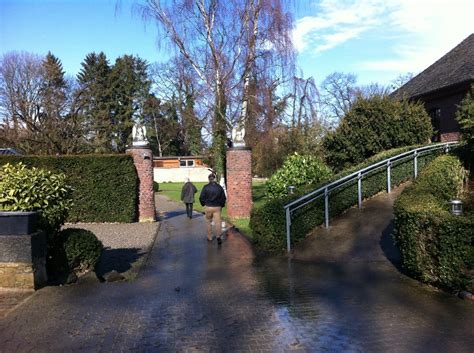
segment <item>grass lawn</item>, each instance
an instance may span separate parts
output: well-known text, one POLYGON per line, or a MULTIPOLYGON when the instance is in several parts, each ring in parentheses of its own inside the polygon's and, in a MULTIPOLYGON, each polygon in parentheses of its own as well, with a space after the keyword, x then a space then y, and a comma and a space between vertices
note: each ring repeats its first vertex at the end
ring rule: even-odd
MULTIPOLYGON (((160 183, 159 188, 159 193, 177 202, 181 202, 180 198, 181 196, 181 189, 184 183, 160 183)), ((249 224, 249 218, 229 220, 226 207, 223 207, 222 214, 223 218, 229 221, 248 237, 252 240, 252 233, 249 224)), ((254 182, 252 186, 254 207, 265 201, 266 186, 264 182, 254 182)), ((203 212, 203 207, 200 205, 199 200, 200 193, 206 182, 195 182, 194 184, 198 190, 198 192, 195 197, 194 209, 199 212, 203 212)))

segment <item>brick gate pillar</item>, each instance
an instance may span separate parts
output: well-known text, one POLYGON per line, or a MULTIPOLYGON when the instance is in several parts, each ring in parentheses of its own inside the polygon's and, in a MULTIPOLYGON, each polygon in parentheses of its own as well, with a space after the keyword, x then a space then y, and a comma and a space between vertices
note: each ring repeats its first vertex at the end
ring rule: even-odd
POLYGON ((227 150, 227 163, 227 213, 230 218, 241 218, 250 217, 250 213, 253 205, 252 198, 252 182, 251 159, 251 149, 247 147, 235 147, 227 150))
POLYGON ((148 146, 138 147, 133 146, 125 152, 133 157, 139 180, 138 218, 139 222, 153 222, 156 220, 155 215, 155 205, 153 185, 153 158, 151 149, 148 146))

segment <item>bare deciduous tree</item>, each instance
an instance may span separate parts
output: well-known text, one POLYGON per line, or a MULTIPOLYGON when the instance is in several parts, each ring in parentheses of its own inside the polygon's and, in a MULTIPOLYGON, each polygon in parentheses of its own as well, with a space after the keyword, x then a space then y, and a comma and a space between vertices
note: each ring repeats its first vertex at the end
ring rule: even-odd
POLYGON ((409 81, 414 77, 414 74, 412 72, 408 72, 408 73, 398 75, 396 78, 391 81, 390 87, 392 91, 394 91, 401 87, 409 81))
POLYGON ((31 148, 26 145, 24 146, 33 153, 37 139, 37 135, 42 133, 39 126, 40 118, 41 96, 40 94, 43 82, 43 76, 42 57, 24 52, 13 52, 5 54, 1 59, 0 64, 0 102, 2 121, 2 139, 6 139, 17 148, 19 141, 31 141, 31 148))
POLYGON ((355 75, 350 73, 346 74, 341 72, 334 72, 326 77, 321 86, 321 103, 324 105, 326 113, 331 120, 337 124, 349 110, 352 104, 355 100, 360 91, 356 84, 357 83, 357 79, 355 75))
POLYGON ((219 174, 224 173, 225 146, 228 127, 236 120, 243 125, 248 117, 250 96, 249 92, 251 80, 258 76, 259 72, 269 68, 264 65, 256 65, 259 58, 263 64, 269 60, 262 60, 272 56, 281 49, 290 47, 290 16, 286 13, 280 0, 254 0, 238 1, 232 0, 224 2, 215 0, 173 0, 169 1, 157 0, 147 0, 138 5, 145 18, 155 21, 161 30, 161 34, 165 37, 193 69, 201 84, 206 85, 213 97, 213 105, 212 124, 214 167, 219 174), (241 113, 238 118, 228 108, 237 110, 238 105, 241 113), (236 92, 240 92, 239 104, 235 104, 236 92))
POLYGON ((0 60, 0 140, 3 145, 9 147, 14 147, 27 153, 36 154, 66 154, 82 152, 86 148, 84 137, 85 133, 79 112, 79 105, 75 93, 74 81, 65 78, 60 61, 50 53, 44 58, 33 54, 12 52, 4 55, 0 60))

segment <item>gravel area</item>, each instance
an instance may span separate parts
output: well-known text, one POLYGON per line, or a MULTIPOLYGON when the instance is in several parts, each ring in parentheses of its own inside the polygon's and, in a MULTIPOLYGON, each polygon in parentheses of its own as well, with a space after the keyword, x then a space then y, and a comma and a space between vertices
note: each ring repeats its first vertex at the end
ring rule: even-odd
POLYGON ((113 270, 123 274, 128 279, 133 279, 137 274, 140 267, 145 261, 157 236, 159 228, 159 223, 78 223, 76 224, 66 224, 63 228, 80 228, 88 230, 94 233, 104 246, 104 251, 98 265, 96 273, 100 277, 113 270))

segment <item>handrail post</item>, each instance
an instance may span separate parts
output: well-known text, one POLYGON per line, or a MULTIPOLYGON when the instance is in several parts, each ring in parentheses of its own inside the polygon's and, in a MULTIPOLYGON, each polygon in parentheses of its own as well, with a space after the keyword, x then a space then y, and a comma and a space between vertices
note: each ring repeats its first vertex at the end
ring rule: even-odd
POLYGON ((362 188, 361 181, 362 177, 361 173, 358 173, 358 208, 361 208, 362 206, 362 188))
POLYGON ((387 162, 387 192, 390 193, 391 191, 391 162, 389 159, 387 162))
POLYGON ((288 254, 290 254, 291 248, 291 236, 290 232, 291 222, 291 218, 290 211, 289 207, 287 208, 286 209, 286 226, 287 244, 287 250, 288 254))
POLYGON ((325 202, 325 227, 328 228, 329 228, 329 212, 328 193, 328 188, 325 188, 324 192, 325 202))
POLYGON ((416 149, 414 152, 414 177, 416 180, 418 173, 418 165, 417 161, 418 153, 416 149))

